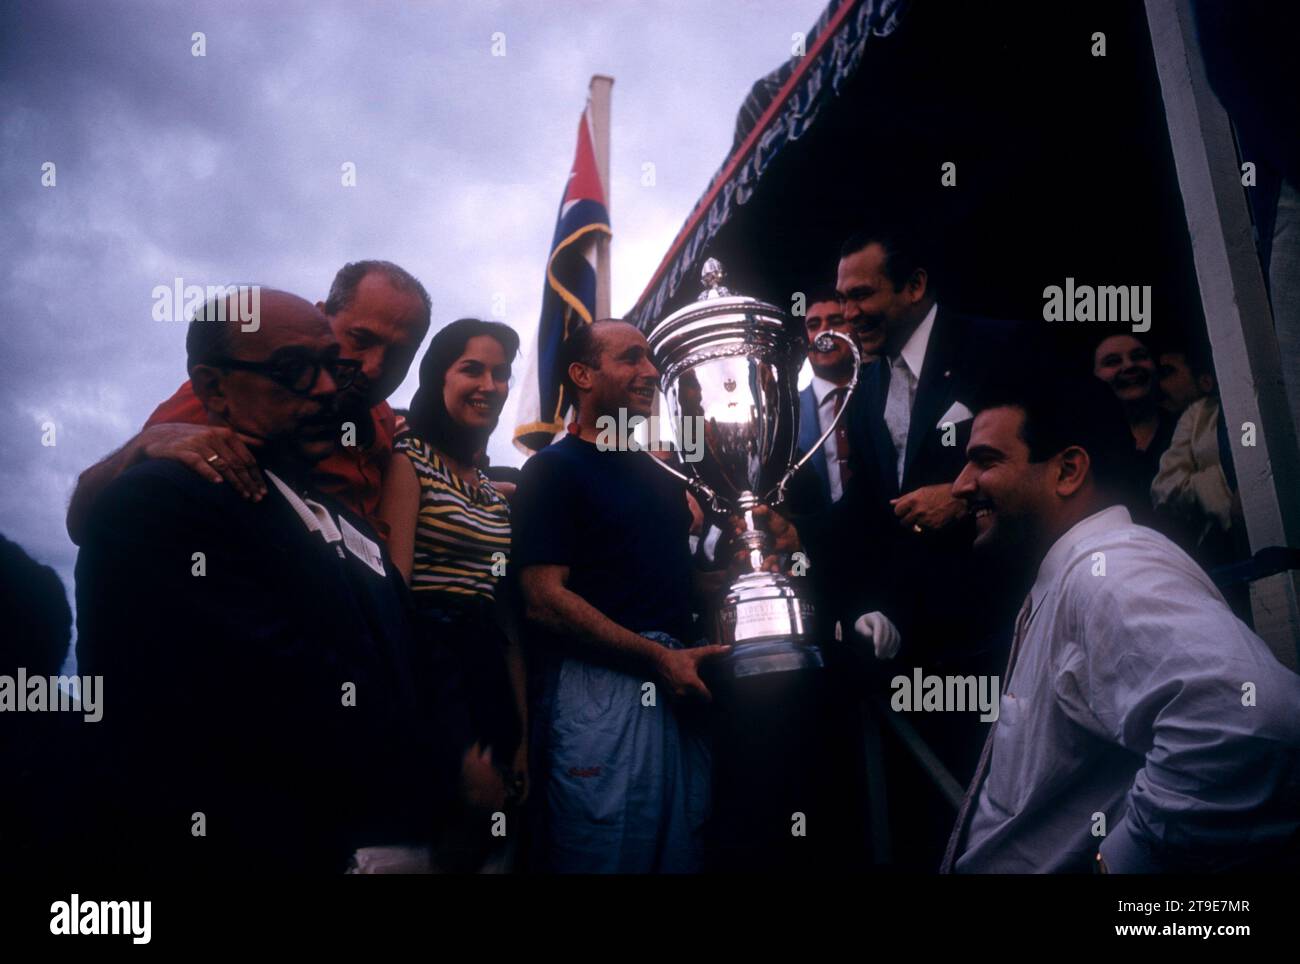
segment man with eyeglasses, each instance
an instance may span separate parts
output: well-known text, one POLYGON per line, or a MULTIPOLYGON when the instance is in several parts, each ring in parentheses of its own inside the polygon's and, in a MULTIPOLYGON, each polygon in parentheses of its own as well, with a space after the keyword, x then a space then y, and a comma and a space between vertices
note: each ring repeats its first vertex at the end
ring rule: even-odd
POLYGON ((91 734, 96 771, 86 782, 94 866, 183 874, 331 873, 400 857, 413 870, 441 812, 452 803, 462 762, 457 751, 437 744, 438 683, 410 638, 401 577, 366 521, 314 487, 315 467, 336 450, 341 392, 358 377, 362 363, 342 357, 325 315, 300 297, 263 290, 258 331, 196 316, 185 341, 191 385, 210 423, 252 440, 268 490, 260 501, 245 500, 230 485, 214 486, 176 459, 146 459, 130 467, 101 492, 87 518, 77 568, 79 671, 104 677, 105 717, 91 734))
MULTIPOLYGON (((385 399, 402 382, 430 324, 430 298, 420 282, 397 265, 383 261, 361 261, 346 265, 336 276, 326 300, 315 305, 327 316, 343 359, 360 363, 348 386, 340 386, 339 407, 342 414, 333 451, 316 466, 313 481, 320 490, 335 496, 369 521, 383 537, 387 528, 377 515, 382 481, 390 460, 397 419, 385 399)), ((190 381, 185 382, 172 397, 157 407, 140 432, 122 448, 82 473, 69 505, 66 527, 74 543, 80 543, 84 520, 100 491, 130 466, 148 457, 177 460, 212 483, 228 483, 244 498, 257 502, 266 495, 267 485, 254 454, 259 440, 210 423, 190 381)))

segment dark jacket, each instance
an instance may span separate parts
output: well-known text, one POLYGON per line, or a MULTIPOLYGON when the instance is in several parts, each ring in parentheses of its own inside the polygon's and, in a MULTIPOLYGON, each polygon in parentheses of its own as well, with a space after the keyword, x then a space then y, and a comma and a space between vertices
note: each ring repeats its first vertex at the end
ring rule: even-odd
MULTIPOLYGON (((85 796, 89 820, 98 828, 98 858, 115 866, 178 872, 340 872, 357 845, 430 840, 435 812, 448 805, 458 767, 453 754, 436 741, 441 696, 421 654, 413 650, 401 577, 384 553, 382 576, 342 545, 309 531, 274 485, 260 503, 245 502, 229 485, 211 484, 175 462, 151 461, 134 467, 108 487, 95 507, 77 564, 78 672, 103 676, 104 720, 85 728, 102 763, 85 796), (201 813, 207 836, 194 834, 201 813)), ((325 496, 310 494, 373 541, 373 529, 325 496)))
MULTIPOLYGON (((823 447, 818 447, 796 477, 810 496, 816 499, 819 509, 831 505, 831 495, 829 471, 823 447)), ((797 447, 799 457, 813 449, 822 432, 818 416, 817 403, 814 388, 810 385, 799 392, 799 423, 797 447)))
POLYGON ((926 485, 953 483, 963 467, 973 419, 954 419, 950 431, 942 424, 957 401, 972 411, 985 380, 1010 352, 1024 347, 1023 332, 1014 324, 960 315, 938 307, 911 411, 902 485, 898 484, 895 451, 884 417, 889 371, 884 358, 864 367, 860 385, 848 405, 852 476, 840 501, 828 510, 796 517, 796 523, 811 560, 847 636, 857 615, 880 609, 898 626, 904 645, 897 658, 879 667, 886 677, 921 666, 927 674, 1000 673, 1019 600, 1008 599, 1003 574, 971 557, 975 525, 969 516, 940 531, 917 534, 899 524, 889 501, 926 485))

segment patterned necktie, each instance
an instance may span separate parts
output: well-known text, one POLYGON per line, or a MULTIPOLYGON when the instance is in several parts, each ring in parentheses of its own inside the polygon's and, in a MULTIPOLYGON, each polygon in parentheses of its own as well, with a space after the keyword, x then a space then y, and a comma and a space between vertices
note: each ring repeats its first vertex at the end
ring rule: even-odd
POLYGON ((901 353, 890 361, 891 369, 884 415, 884 419, 896 451, 896 470, 898 484, 901 488, 904 469, 911 408, 916 380, 901 353))
MULTIPOLYGON (((851 451, 847 425, 847 415, 837 423, 834 436, 835 442, 836 460, 839 467, 841 491, 846 487, 852 475, 852 471, 849 465, 851 451)), ((834 401, 833 416, 839 415, 847 395, 847 387, 837 387, 830 394, 834 401)))
MULTIPOLYGON (((940 868, 940 874, 952 874, 961 843, 975 802, 977 800, 989 767, 997 726, 996 720, 991 726, 981 753, 975 773, 962 800, 954 828, 950 836, 940 868)), ((1004 688, 1009 682, 1028 623, 1031 612, 1031 598, 1026 597, 1017 618, 1013 640, 1003 683, 1004 688)))

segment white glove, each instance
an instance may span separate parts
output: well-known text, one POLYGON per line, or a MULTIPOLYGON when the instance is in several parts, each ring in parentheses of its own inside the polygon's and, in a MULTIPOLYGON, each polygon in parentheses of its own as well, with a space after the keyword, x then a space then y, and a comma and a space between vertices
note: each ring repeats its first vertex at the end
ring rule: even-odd
POLYGON ((901 645, 901 635, 895 626, 882 612, 874 611, 861 615, 854 624, 855 631, 873 644, 876 659, 889 659, 896 655, 901 645))

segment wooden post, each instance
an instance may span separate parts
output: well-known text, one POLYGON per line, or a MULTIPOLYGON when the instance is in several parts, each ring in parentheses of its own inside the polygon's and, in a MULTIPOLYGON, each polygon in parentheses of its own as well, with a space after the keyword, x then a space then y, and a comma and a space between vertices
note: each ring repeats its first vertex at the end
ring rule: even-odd
MULTIPOLYGON (((1238 159, 1226 113, 1209 87, 1188 0, 1146 0, 1146 11, 1206 323, 1212 348, 1252 553, 1269 546, 1300 546, 1300 451, 1282 377, 1279 350, 1248 215, 1238 159), (1255 445, 1241 445, 1244 423, 1255 425, 1255 445)), ((1300 574, 1290 570, 1252 583, 1251 596, 1256 630, 1284 664, 1296 667, 1300 634, 1300 574)))

